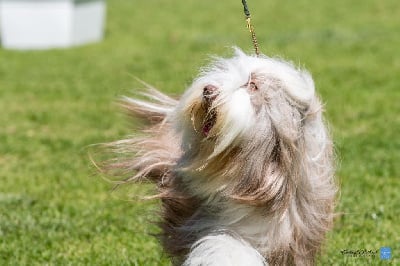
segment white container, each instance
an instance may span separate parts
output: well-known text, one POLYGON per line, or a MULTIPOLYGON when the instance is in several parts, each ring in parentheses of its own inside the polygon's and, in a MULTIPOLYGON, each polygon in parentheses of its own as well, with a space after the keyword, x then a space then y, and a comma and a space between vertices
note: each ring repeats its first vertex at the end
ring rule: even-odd
POLYGON ((105 0, 0 0, 0 31, 2 44, 5 48, 12 49, 40 49, 61 48, 99 41, 103 38, 106 5, 105 0))

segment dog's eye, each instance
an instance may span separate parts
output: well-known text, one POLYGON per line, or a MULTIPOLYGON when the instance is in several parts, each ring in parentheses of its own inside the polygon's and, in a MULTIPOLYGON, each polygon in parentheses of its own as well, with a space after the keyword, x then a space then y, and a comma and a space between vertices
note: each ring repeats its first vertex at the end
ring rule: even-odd
POLYGON ((254 82, 250 82, 248 86, 248 89, 252 92, 254 92, 258 90, 258 88, 254 82))

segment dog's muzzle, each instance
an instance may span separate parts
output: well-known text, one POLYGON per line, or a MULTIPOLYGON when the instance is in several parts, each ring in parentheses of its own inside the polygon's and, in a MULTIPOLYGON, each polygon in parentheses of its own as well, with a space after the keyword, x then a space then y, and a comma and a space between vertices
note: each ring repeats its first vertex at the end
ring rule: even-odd
POLYGON ((208 137, 211 130, 215 124, 216 122, 217 116, 217 112, 215 108, 213 105, 214 100, 217 98, 218 94, 218 90, 215 86, 211 85, 207 85, 203 90, 203 95, 202 106, 206 114, 203 122, 202 129, 203 134, 207 137, 208 137))

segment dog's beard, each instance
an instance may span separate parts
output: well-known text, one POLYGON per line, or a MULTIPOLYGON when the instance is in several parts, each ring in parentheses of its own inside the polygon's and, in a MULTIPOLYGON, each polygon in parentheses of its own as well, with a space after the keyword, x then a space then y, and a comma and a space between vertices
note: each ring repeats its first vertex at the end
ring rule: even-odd
POLYGON ((229 152, 229 150, 235 147, 234 143, 239 140, 243 133, 250 129, 253 123, 254 116, 254 112, 250 102, 250 96, 246 93, 244 87, 232 93, 232 95, 228 95, 218 87, 213 85, 207 85, 203 88, 203 92, 196 101, 188 105, 190 110, 187 114, 190 120, 189 128, 186 128, 184 134, 192 134, 194 138, 198 140, 201 146, 210 146, 206 149, 212 153, 208 155, 208 160, 223 152, 229 152))

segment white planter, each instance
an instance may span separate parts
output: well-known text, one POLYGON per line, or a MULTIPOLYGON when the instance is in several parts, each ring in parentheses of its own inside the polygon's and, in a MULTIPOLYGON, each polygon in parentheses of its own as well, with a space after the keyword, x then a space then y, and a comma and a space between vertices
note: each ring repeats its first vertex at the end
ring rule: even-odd
POLYGON ((66 47, 99 41, 103 38, 103 33, 106 5, 105 0, 0 0, 0 31, 2 44, 5 48, 14 49, 44 49, 66 47))

